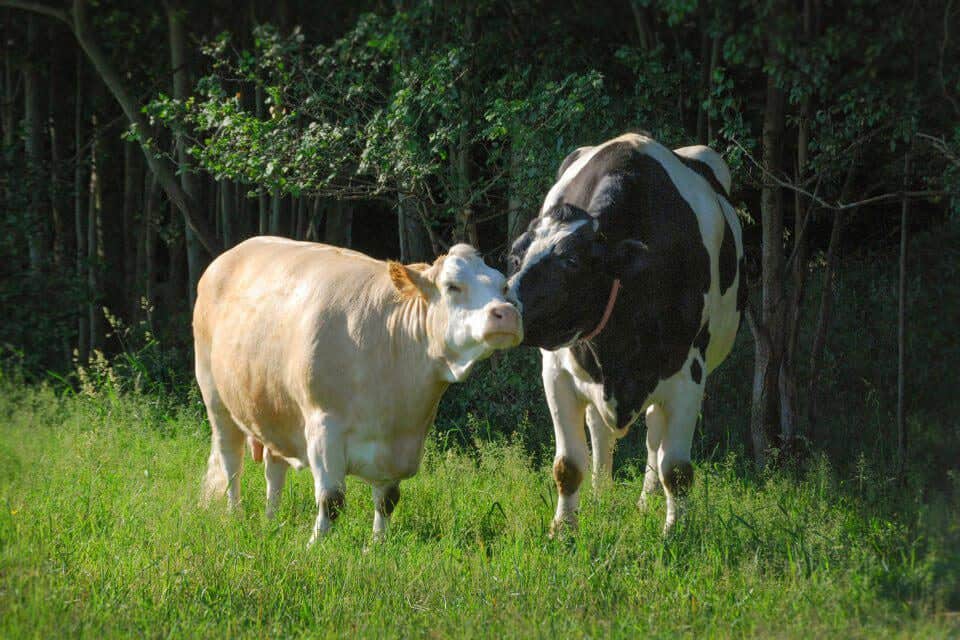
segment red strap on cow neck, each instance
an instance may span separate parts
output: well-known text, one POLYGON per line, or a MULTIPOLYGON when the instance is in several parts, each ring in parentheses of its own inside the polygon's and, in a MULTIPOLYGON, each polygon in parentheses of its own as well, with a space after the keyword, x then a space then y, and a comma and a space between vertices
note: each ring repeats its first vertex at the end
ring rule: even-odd
POLYGON ((602 332, 611 317, 612 313, 621 285, 620 279, 615 279, 612 286, 607 304, 602 317, 595 329, 586 336, 580 339, 585 340, 591 340, 602 332))

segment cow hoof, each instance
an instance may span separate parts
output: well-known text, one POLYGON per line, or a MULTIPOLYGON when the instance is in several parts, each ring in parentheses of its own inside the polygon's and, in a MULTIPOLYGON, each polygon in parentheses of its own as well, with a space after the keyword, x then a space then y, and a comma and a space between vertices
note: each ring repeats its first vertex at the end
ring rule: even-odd
POLYGON ((561 519, 554 519, 551 524, 548 536, 552 540, 567 536, 574 536, 578 531, 578 521, 576 516, 571 514, 561 519))
POLYGON ((650 511, 651 507, 651 499, 649 494, 641 493, 636 505, 641 514, 645 514, 650 511))
POLYGON ((315 528, 311 537, 308 543, 308 548, 312 547, 317 543, 329 537, 331 530, 330 526, 323 528, 315 528))
POLYGON ((678 525, 679 518, 673 517, 667 517, 664 524, 662 532, 663 537, 666 538, 672 537, 674 533, 678 530, 678 525))

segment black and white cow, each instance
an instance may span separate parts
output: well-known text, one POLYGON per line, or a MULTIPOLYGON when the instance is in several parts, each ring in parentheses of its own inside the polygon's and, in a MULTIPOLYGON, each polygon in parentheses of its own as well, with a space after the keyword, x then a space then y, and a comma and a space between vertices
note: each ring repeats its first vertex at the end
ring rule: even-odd
POLYGON ((702 145, 671 151, 644 134, 626 134, 597 146, 577 149, 565 159, 537 217, 514 243, 510 255, 511 286, 522 306, 526 344, 541 347, 543 382, 555 430, 557 448, 553 471, 559 494, 552 530, 565 525, 576 527, 580 485, 588 459, 584 419, 591 435, 594 487, 611 479, 613 445, 643 413, 647 424, 647 468, 639 506, 662 484, 667 500, 666 533, 676 522, 680 501, 693 481, 690 448, 707 376, 731 352, 746 295, 741 228, 735 211, 728 201, 731 173, 719 154, 702 145))

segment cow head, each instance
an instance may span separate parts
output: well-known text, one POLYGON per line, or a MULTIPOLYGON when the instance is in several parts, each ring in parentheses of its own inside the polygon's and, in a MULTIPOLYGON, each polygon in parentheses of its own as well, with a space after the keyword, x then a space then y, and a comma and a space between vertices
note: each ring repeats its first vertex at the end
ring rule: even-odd
POLYGON ((552 350, 568 346, 595 328, 603 314, 614 278, 625 278, 643 258, 646 249, 640 242, 626 241, 612 245, 604 236, 597 219, 584 210, 568 204, 559 204, 532 221, 527 231, 514 241, 509 258, 511 291, 519 300, 524 323, 526 344, 552 350))
POLYGON ((390 262, 391 278, 401 295, 418 297, 426 303, 427 329, 431 355, 438 356, 446 362, 450 372, 449 381, 454 382, 462 380, 476 362, 488 356, 495 350, 515 347, 523 340, 523 327, 515 298, 511 294, 501 273, 487 266, 473 247, 465 244, 452 246, 447 255, 438 258, 433 265, 402 265, 390 262))

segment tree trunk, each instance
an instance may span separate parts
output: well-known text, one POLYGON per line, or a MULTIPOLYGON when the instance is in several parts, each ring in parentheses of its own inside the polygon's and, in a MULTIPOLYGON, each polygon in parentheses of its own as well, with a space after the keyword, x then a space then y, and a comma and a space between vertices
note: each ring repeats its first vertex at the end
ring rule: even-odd
MULTIPOLYGON (((908 435, 905 420, 905 390, 906 346, 906 296, 908 233, 908 217, 910 200, 905 194, 902 198, 901 211, 900 246, 899 261, 898 310, 898 359, 897 412, 897 472, 901 477, 905 468, 908 443, 908 435)), ((905 192, 909 189, 911 172, 912 152, 908 149, 905 155, 903 179, 905 192)))
MULTIPOLYGON (((2 113, 4 169, 13 172, 13 168, 17 165, 16 159, 21 152, 16 143, 20 136, 22 122, 19 116, 18 105, 24 105, 18 96, 21 83, 18 78, 21 74, 13 67, 14 51, 23 44, 15 39, 15 29, 6 11, 4 15, 2 36, 4 77, 3 82, 3 96, 0 102, 0 115, 2 113)), ((15 208, 22 210, 26 208, 22 203, 22 185, 16 183, 12 180, 0 180, 3 187, 4 204, 7 209, 15 208)), ((13 246, 22 246, 26 242, 29 249, 29 241, 22 237, 25 231, 18 224, 9 230, 14 237, 10 239, 13 246)))
POLYGON ((397 201, 398 225, 400 244, 400 258, 403 263, 425 262, 430 261, 432 254, 429 237, 419 218, 414 206, 405 195, 400 194, 397 201))
POLYGON ((352 238, 352 228, 353 208, 351 202, 344 200, 335 200, 328 209, 324 241, 329 244, 344 247, 350 247, 352 238))
POLYGON ((162 304, 165 315, 169 315, 182 306, 182 302, 187 296, 187 277, 185 273, 187 261, 186 254, 186 245, 183 233, 184 226, 175 209, 170 212, 172 226, 179 232, 168 244, 168 279, 166 285, 158 288, 158 302, 162 304))
MULTIPOLYGON (((765 177, 761 195, 762 241, 762 265, 761 312, 754 335, 756 341, 751 417, 751 428, 755 460, 760 467, 765 466, 770 441, 778 431, 778 380, 782 355, 784 291, 783 280, 783 206, 781 189, 770 179, 765 177)), ((772 74, 768 77, 762 136, 763 144, 763 162, 765 170, 775 175, 781 171, 781 150, 784 122, 784 96, 772 74)), ((771 55, 775 55, 775 45, 770 44, 771 55)))
MULTIPOLYGON (((469 201, 472 178, 470 170, 470 152, 469 127, 472 122, 473 100, 470 74, 466 72, 462 75, 460 87, 462 122, 459 133, 459 140, 451 155, 453 166, 455 197, 457 208, 454 229, 454 241, 464 242, 478 247, 478 237, 473 207, 469 201)), ((469 49, 474 42, 475 26, 475 9, 468 2, 464 18, 464 44, 469 49)))
MULTIPOLYGON (((819 442, 818 416, 816 407, 821 363, 826 344, 826 338, 832 318, 832 308, 833 296, 832 285, 839 261, 840 244, 846 217, 854 215, 854 211, 835 211, 830 238, 826 254, 820 301, 817 322, 811 347, 809 371, 810 375, 807 392, 807 404, 806 413, 810 439, 814 442, 819 442)), ((853 185, 856 164, 856 160, 848 171, 840 193, 839 202, 846 202, 853 185)))
POLYGON ((129 301, 128 313, 130 318, 136 317, 138 298, 135 293, 137 272, 136 258, 138 229, 143 227, 138 219, 141 215, 141 198, 140 187, 143 182, 137 152, 132 142, 123 142, 124 166, 124 185, 122 210, 123 236, 124 297, 129 301))
MULTIPOLYGON (((720 35, 714 34, 712 38, 710 64, 707 88, 708 93, 712 95, 713 81, 713 74, 720 62, 721 44, 720 35)), ((707 131, 705 144, 710 145, 716 136, 716 132, 714 128, 714 123, 708 112, 706 116, 707 126, 707 131)))
MULTIPOLYGON (((89 259, 87 246, 86 213, 85 205, 86 199, 84 163, 82 159, 84 114, 83 101, 84 90, 82 61, 78 58, 76 62, 76 81, 74 135, 75 162, 74 171, 74 222, 76 242, 76 274, 78 281, 85 283, 88 281, 88 272, 89 259)), ((77 347, 77 357, 80 362, 87 362, 89 355, 89 313, 81 307, 77 327, 78 334, 77 347)))
POLYGON ((157 225, 160 215, 160 185, 155 175, 150 174, 143 220, 144 230, 144 270, 143 295, 147 302, 147 308, 148 324, 152 327, 152 311, 156 302, 156 289, 157 275, 159 270, 157 264, 157 225))
MULTIPOLYGON (((189 80, 187 66, 186 34, 183 21, 183 11, 177 6, 168 2, 166 9, 168 23, 171 64, 173 72, 173 93, 176 100, 185 101, 189 93, 189 80)), ((185 236, 187 255, 188 277, 188 297, 191 310, 196 299, 196 287, 205 265, 203 261, 200 239, 188 223, 185 236)), ((176 141, 181 187, 193 203, 201 202, 200 186, 196 175, 191 172, 186 140, 180 134, 176 134, 176 141)), ((202 216, 202 212, 197 213, 202 216)))
POLYGON ((222 220, 221 225, 224 248, 229 249, 237 242, 236 225, 235 223, 237 219, 236 211, 235 184, 227 179, 220 181, 221 216, 222 220))
POLYGON ((220 244, 206 221, 199 204, 190 197, 181 187, 169 165, 164 161, 156 157, 146 145, 150 135, 151 128, 136 102, 128 92, 122 81, 120 76, 110 63, 93 38, 87 19, 86 4, 83 0, 73 0, 72 20, 58 10, 50 8, 44 9, 43 13, 56 17, 70 26, 79 44, 130 122, 141 135, 141 143, 147 163, 152 172, 156 174, 168 198, 184 216, 186 221, 211 255, 217 255, 221 250, 220 244))
POLYGON ((230 183, 230 190, 233 196, 233 204, 234 220, 231 226, 233 237, 233 243, 236 244, 252 235, 251 232, 250 215, 251 211, 251 201, 246 195, 246 186, 232 181, 230 183))
POLYGON ((306 240, 317 242, 321 241, 320 230, 322 222, 323 212, 323 199, 319 196, 314 196, 309 222, 306 235, 306 240))
MULTIPOLYGON (((806 285, 808 254, 807 229, 816 204, 811 200, 804 209, 800 194, 796 191, 795 196, 792 260, 791 267, 792 285, 785 314, 786 320, 784 354, 780 374, 780 400, 781 440, 783 447, 789 451, 796 449, 796 439, 801 433, 798 385, 797 354, 802 306, 806 285)), ((810 119, 812 107, 810 95, 804 95, 801 100, 798 122, 796 171, 797 184, 802 183, 806 178, 808 159, 810 119)), ((814 36, 814 15, 813 0, 805 0, 803 11, 803 41, 805 46, 810 47, 814 36)))
POLYGON ((778 367, 773 345, 765 326, 759 323, 750 309, 747 310, 747 319, 755 344, 753 387, 751 409, 751 439, 755 462, 758 468, 763 468, 767 465, 772 429, 769 424, 776 419, 776 396, 778 367))
POLYGON ((11 166, 14 150, 15 135, 18 128, 15 115, 16 92, 12 59, 12 55, 9 51, 12 45, 12 37, 7 34, 7 30, 10 29, 10 22, 5 14, 3 22, 4 27, 3 38, 3 98, 0 102, 0 124, 3 130, 3 143, 7 168, 11 166))
POLYGON ((269 198, 265 193, 261 193, 258 197, 258 235, 267 235, 269 232, 269 198))
POLYGON ((275 236, 280 235, 283 199, 282 195, 276 193, 271 194, 270 209, 269 234, 275 236))
MULTIPOLYGON (((222 200, 219 181, 217 181, 212 177, 208 175, 207 182, 207 191, 212 194, 212 201, 214 228, 218 238, 223 242, 222 215, 222 200)), ((224 242, 224 249, 228 248, 224 242)))
POLYGON ((656 44, 655 33, 650 23, 649 13, 649 9, 642 4, 640 0, 630 0, 629 2, 633 15, 637 32, 641 47, 645 52, 649 52, 656 44))
POLYGON ((48 184, 43 174, 43 153, 40 73, 37 65, 41 57, 37 19, 33 14, 28 19, 28 35, 27 44, 29 55, 23 74, 24 84, 25 150, 27 170, 27 188, 30 194, 30 208, 26 220, 30 271, 35 276, 41 272, 45 262, 45 225, 47 219, 43 185, 48 184))
POLYGON ((818 316, 811 348, 810 361, 810 376, 807 392, 807 415, 808 434, 811 441, 819 442, 818 420, 816 404, 822 357, 825 349, 827 332, 831 319, 833 295, 832 282, 836 268, 843 225, 846 212, 836 211, 834 216, 830 238, 826 254, 818 316))
MULTIPOLYGON (((269 233, 269 198, 267 193, 261 187, 258 197, 258 209, 259 213, 258 224, 258 234, 265 235, 269 233)), ((258 119, 263 120, 265 112, 263 89, 259 84, 255 89, 256 111, 256 115, 258 119)))
POLYGON ((519 142, 515 138, 511 145, 508 193, 507 247, 512 246, 513 241, 526 230, 535 211, 524 209, 519 190, 523 168, 522 155, 519 142))
POLYGON ((298 240, 303 240, 306 234, 307 214, 306 199, 302 197, 295 198, 295 205, 296 215, 294 218, 294 224, 292 225, 293 237, 298 240))
MULTIPOLYGON (((801 316, 801 308, 805 290, 807 270, 807 252, 806 229, 814 208, 814 202, 810 201, 804 209, 799 193, 795 193, 795 200, 791 274, 792 284, 785 311, 785 341, 779 377, 780 429, 781 444, 787 452, 796 452, 796 440, 800 433, 799 416, 799 403, 796 360, 801 316)), ((799 118, 797 144, 797 183, 801 182, 806 176, 810 101, 808 96, 802 100, 799 118)))
POLYGON ((147 238, 150 225, 148 206, 149 190, 152 184, 147 176, 142 175, 138 189, 142 195, 139 213, 135 216, 136 224, 132 231, 132 241, 134 245, 133 273, 131 278, 132 286, 129 295, 131 299, 131 306, 133 313, 130 318, 132 322, 142 319, 142 300, 145 296, 147 264, 147 238))
POLYGON ((458 243, 464 242, 477 247, 477 229, 474 219, 473 206, 469 203, 470 187, 469 154, 465 131, 461 129, 460 144, 451 150, 452 171, 454 178, 454 200, 457 207, 455 214, 453 234, 453 240, 458 243))
POLYGON ((92 138, 90 152, 89 188, 88 197, 87 243, 88 267, 88 323, 90 330, 89 347, 91 351, 103 350, 105 337, 104 320, 101 307, 103 298, 102 271, 104 260, 102 237, 101 214, 102 197, 100 172, 102 167, 97 115, 94 112, 91 122, 92 138))
MULTIPOLYGON (((53 226, 53 263, 58 273, 63 273, 66 267, 68 251, 73 238, 72 219, 68 212, 69 205, 66 199, 66 189, 62 186, 66 181, 63 171, 63 161, 67 153, 65 147, 67 140, 64 134, 68 129, 67 124, 68 116, 65 112, 66 100, 61 84, 66 75, 63 63, 63 56, 59 50, 52 55, 51 70, 49 76, 49 90, 47 128, 50 154, 49 184, 48 188, 50 209, 53 226)), ((69 362, 69 348, 66 362, 69 362)))
POLYGON ((711 76, 710 66, 712 50, 712 45, 709 33, 709 24, 708 13, 711 9, 708 3, 699 6, 700 18, 699 24, 700 28, 700 75, 698 91, 696 131, 696 140, 701 144, 707 144, 707 113, 702 105, 707 95, 711 76))

